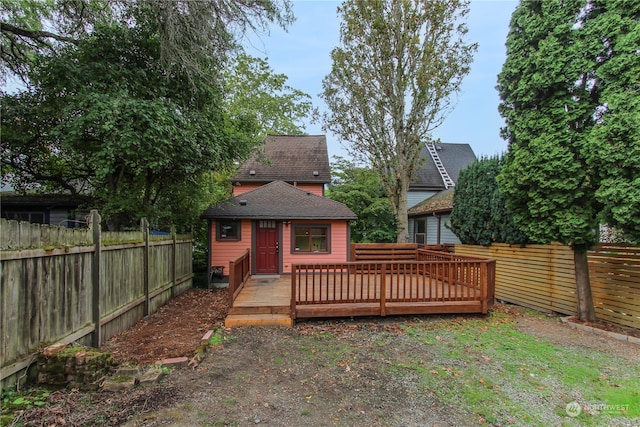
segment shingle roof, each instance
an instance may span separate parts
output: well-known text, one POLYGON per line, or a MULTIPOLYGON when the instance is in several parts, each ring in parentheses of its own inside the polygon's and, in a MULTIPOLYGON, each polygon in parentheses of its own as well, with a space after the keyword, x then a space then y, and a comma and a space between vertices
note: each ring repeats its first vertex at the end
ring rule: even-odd
POLYGON ((282 181, 274 181, 258 188, 209 207, 200 217, 210 219, 222 218, 245 219, 280 219, 284 220, 299 219, 335 219, 354 220, 358 217, 345 205, 339 202, 319 196, 301 189, 282 181))
POLYGON ((451 187, 421 202, 415 206, 408 210, 408 216, 415 216, 439 212, 446 212, 453 209, 453 199, 455 187, 451 187))
POLYGON ((241 166, 233 179, 236 182, 268 182, 278 180, 289 182, 308 183, 330 183, 330 170, 326 139, 325 135, 266 135, 265 144, 246 162, 241 166))
MULTIPOLYGON (((438 149, 437 153, 449 175, 454 182, 457 182, 460 171, 476 160, 476 156, 469 144, 442 143, 437 145, 438 149)), ((421 156, 425 161, 410 184, 410 190, 437 189, 445 189, 442 178, 425 146, 422 151, 421 156)))

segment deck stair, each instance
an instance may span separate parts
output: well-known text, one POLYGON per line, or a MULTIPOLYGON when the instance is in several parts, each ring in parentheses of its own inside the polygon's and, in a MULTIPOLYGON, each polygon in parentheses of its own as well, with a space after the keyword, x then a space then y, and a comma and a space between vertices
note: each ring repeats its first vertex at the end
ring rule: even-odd
POLYGON ((246 326, 283 326, 290 327, 294 324, 290 314, 290 277, 262 277, 258 276, 251 278, 230 309, 225 321, 225 327, 232 328, 246 326))
POLYGON ((441 176, 446 189, 456 186, 454 182, 448 173, 441 160, 438 154, 438 150, 435 143, 427 143, 426 147, 429 152, 436 167, 441 176))

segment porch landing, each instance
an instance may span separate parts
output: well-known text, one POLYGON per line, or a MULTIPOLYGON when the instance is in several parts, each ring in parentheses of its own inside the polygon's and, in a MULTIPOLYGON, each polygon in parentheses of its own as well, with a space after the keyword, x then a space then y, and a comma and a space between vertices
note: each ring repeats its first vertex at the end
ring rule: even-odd
POLYGON ((245 326, 282 326, 289 327, 293 326, 293 321, 290 315, 291 293, 291 276, 253 276, 247 281, 235 300, 225 320, 225 327, 231 328, 245 326))

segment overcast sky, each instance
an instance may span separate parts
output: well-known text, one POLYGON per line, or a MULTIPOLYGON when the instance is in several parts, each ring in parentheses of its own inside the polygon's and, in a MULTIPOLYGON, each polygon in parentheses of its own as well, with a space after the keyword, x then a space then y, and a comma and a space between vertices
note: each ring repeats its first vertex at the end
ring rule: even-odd
MULTIPOLYGON (((497 0, 472 0, 468 22, 469 32, 467 36, 470 42, 479 42, 470 73, 465 79, 454 109, 443 123, 433 134, 444 142, 470 144, 477 156, 498 154, 507 150, 507 143, 499 137, 499 131, 504 122, 497 110, 499 99, 496 89, 497 77, 505 58, 505 43, 511 15, 517 5, 517 1, 497 0)), ((330 52, 339 42, 339 19, 336 12, 339 1, 319 0, 295 0, 293 4, 296 21, 286 32, 274 27, 269 34, 251 38, 247 43, 247 52, 253 56, 268 58, 270 65, 275 72, 287 75, 289 85, 312 96, 314 105, 322 110, 327 108, 319 96, 322 90, 322 80, 331 70, 330 52)), ((336 135, 327 134, 329 155, 347 156, 336 135)), ((307 124, 306 129, 309 134, 323 134, 320 124, 307 124)))

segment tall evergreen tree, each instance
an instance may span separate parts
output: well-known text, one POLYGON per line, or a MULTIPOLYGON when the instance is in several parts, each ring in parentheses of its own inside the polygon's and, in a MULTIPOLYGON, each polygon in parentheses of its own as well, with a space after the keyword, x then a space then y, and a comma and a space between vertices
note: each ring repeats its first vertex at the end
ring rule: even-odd
MULTIPOLYGON (((622 2, 583 0, 550 1, 530 0, 521 3, 513 13, 507 44, 507 58, 498 79, 498 88, 502 102, 499 108, 507 123, 502 135, 509 141, 509 152, 498 180, 517 225, 534 240, 544 242, 558 241, 572 246, 574 253, 580 319, 594 321, 595 315, 589 281, 586 251, 598 242, 597 227, 601 212, 606 211, 602 192, 603 160, 593 152, 597 148, 593 142, 608 114, 608 99, 615 100, 614 94, 627 89, 602 79, 602 67, 619 58, 637 62, 637 53, 614 52, 612 41, 617 40, 624 30, 619 26, 604 24, 614 22, 617 13, 638 23, 637 7, 625 8, 622 2), (612 87, 612 92, 604 98, 604 90, 612 87)), ((629 141, 624 138, 616 138, 605 145, 628 147, 629 141)))
POLYGON ((506 208, 504 195, 500 192, 496 179, 503 165, 503 158, 497 157, 483 158, 473 163, 461 171, 455 190, 449 228, 455 233, 462 243, 487 246, 494 242, 501 243, 526 243, 528 238, 514 223, 511 215, 506 208))

